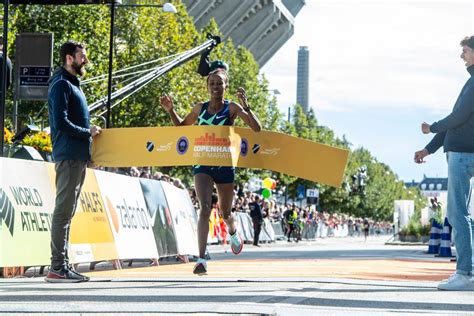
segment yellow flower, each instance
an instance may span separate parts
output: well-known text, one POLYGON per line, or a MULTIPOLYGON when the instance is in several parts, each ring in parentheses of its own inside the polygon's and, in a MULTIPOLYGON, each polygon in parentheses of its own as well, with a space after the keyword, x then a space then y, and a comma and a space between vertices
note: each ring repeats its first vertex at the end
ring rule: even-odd
POLYGON ((9 131, 5 126, 4 128, 4 143, 6 144, 10 144, 12 143, 13 133, 9 131))
POLYGON ((35 148, 40 151, 51 153, 52 151, 52 145, 50 137, 47 133, 43 132, 39 132, 32 135, 29 135, 23 139, 22 144, 24 145, 31 146, 35 148))

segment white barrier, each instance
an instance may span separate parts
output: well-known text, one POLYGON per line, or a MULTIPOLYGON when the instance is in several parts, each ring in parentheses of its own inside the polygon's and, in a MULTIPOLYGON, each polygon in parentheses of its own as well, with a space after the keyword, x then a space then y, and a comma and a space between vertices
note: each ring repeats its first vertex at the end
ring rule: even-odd
POLYGON ((169 206, 176 234, 178 254, 183 255, 193 255, 198 256, 199 252, 197 238, 197 215, 189 195, 186 190, 182 190, 167 182, 161 181, 161 184, 163 188, 167 202, 169 206))
POLYGON ((104 203, 109 216, 109 220, 112 225, 112 230, 118 252, 119 259, 158 258, 158 253, 152 229, 152 222, 143 195, 139 179, 113 173, 101 171, 95 171, 96 176, 104 203))
MULTIPOLYGON (((140 179, 117 174, 89 169, 76 212, 71 225, 69 252, 71 263, 121 259, 153 259, 161 257, 158 249, 167 249, 163 255, 172 255, 177 251, 181 255, 198 255, 197 234, 197 216, 187 190, 179 189, 166 182, 159 182, 168 203, 163 204, 162 198, 150 199, 146 205, 143 190, 151 190, 155 186, 140 185, 140 179), (169 231, 164 235, 153 231, 153 225, 158 221, 167 223, 157 231, 169 231), (161 247, 156 247, 159 240, 161 247)), ((50 239, 51 221, 55 202, 54 165, 49 163, 16 159, 0 158, 0 267, 13 266, 35 266, 50 265, 50 239)), ((246 242, 253 242, 253 227, 250 215, 243 213, 236 213, 236 224, 246 242)), ((272 241, 275 237, 272 225, 266 222, 263 226, 260 241, 272 241)))
POLYGON ((155 240, 160 258, 178 255, 176 235, 169 207, 160 181, 144 178, 140 178, 139 180, 152 222, 155 240))
MULTIPOLYGON (((252 219, 249 214, 242 212, 234 212, 235 221, 237 229, 240 233, 243 240, 248 243, 253 242, 254 236, 254 232, 253 223, 252 219)), ((275 241, 275 233, 272 224, 268 220, 264 220, 260 234, 259 241, 264 242, 271 242, 275 241)))

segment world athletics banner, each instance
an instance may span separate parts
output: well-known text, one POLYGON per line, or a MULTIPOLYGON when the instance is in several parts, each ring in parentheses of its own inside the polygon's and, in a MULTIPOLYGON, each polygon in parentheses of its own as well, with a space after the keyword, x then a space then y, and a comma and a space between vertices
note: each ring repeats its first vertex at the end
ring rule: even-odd
POLYGON ((54 194, 50 182, 46 165, 42 162, 0 158, 0 266, 23 266, 27 264, 33 266, 48 265, 50 261, 50 240, 52 216, 54 208, 54 194))
POLYGON ((341 185, 348 157, 349 151, 275 132, 264 131, 260 132, 255 132, 247 128, 220 126, 184 126, 180 127, 158 127, 107 129, 102 131, 100 135, 94 138, 93 147, 93 162, 101 166, 114 167, 147 166, 178 166, 195 165, 232 166, 250 168, 266 169, 337 187, 341 185))

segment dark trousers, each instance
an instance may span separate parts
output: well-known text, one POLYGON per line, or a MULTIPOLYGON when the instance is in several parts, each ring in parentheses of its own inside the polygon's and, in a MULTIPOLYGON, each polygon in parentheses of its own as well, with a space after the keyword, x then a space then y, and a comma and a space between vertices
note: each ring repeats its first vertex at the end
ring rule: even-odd
POLYGON ((51 267, 58 270, 62 265, 67 265, 69 261, 67 250, 68 246, 71 221, 74 215, 81 189, 85 178, 87 162, 76 160, 57 161, 55 165, 56 175, 56 194, 55 207, 52 219, 51 234, 51 267))
POLYGON ((297 228, 295 223, 289 223, 288 226, 287 237, 289 241, 291 237, 291 235, 296 229, 297 228))
POLYGON ((253 221, 254 235, 254 240, 253 244, 256 245, 258 245, 260 232, 261 232, 262 224, 263 221, 261 219, 257 218, 253 218, 252 221, 253 221))

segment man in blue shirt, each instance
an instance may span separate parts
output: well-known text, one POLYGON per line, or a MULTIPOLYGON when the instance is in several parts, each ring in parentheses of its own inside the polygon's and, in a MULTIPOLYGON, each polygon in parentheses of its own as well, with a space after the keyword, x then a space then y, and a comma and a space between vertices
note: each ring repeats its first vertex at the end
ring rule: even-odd
POLYGON ((49 83, 48 99, 50 124, 56 175, 56 199, 51 228, 51 268, 45 280, 52 283, 72 283, 88 281, 89 278, 74 271, 70 265, 67 251, 68 247, 70 226, 85 177, 87 164, 91 158, 91 148, 92 138, 100 133, 101 128, 97 126, 90 126, 89 120, 90 118, 87 101, 81 88, 79 77, 84 75, 86 66, 88 62, 85 45, 76 42, 68 41, 61 46, 60 55, 63 66, 56 69, 49 83))
POLYGON ((435 135, 425 148, 415 153, 414 159, 416 163, 423 163, 426 156, 435 152, 442 146, 447 155, 448 169, 448 185, 447 214, 448 220, 452 227, 457 256, 456 272, 449 278, 438 285, 439 290, 474 290, 474 285, 472 277, 472 223, 468 208, 471 191, 470 181, 474 174, 474 50, 474 35, 461 40, 462 52, 461 57, 465 62, 470 77, 462 89, 451 113, 443 119, 432 124, 422 123, 421 127, 423 134, 435 133, 435 135))

